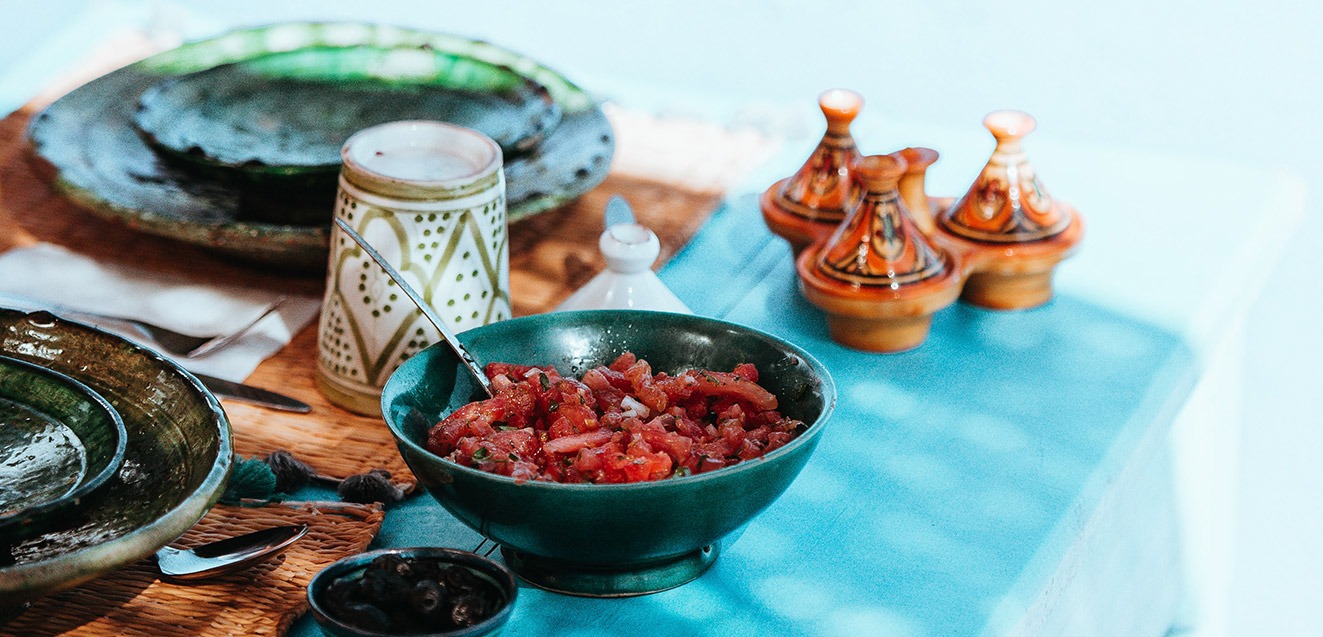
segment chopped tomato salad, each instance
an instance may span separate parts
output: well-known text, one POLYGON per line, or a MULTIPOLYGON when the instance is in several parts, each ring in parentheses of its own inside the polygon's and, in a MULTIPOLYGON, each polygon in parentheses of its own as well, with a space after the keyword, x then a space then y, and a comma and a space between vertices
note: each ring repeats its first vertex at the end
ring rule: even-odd
POLYGON ((554 368, 492 362, 484 368, 496 394, 492 398, 463 406, 432 427, 426 442, 427 450, 463 465, 521 480, 536 480, 575 483, 619 483, 648 481, 712 471, 761 456, 788 443, 807 428, 804 423, 779 414, 777 398, 758 384, 758 369, 746 362, 729 371, 689 370, 679 374, 653 373, 649 364, 628 351, 609 365, 591 369, 578 380, 561 376, 554 368))

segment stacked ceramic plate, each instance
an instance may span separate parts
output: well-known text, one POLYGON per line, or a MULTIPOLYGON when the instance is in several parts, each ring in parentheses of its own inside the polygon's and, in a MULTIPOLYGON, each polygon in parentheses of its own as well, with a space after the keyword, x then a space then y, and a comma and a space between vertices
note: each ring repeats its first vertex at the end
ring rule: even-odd
POLYGON ((340 147, 352 132, 389 120, 437 119, 475 128, 497 141, 504 151, 508 218, 513 222, 566 203, 604 180, 614 149, 614 136, 602 110, 581 88, 536 61, 490 43, 381 25, 353 23, 292 23, 236 31, 169 50, 99 78, 62 97, 34 119, 28 133, 38 156, 53 166, 58 188, 92 211, 121 220, 142 231, 205 246, 244 260, 294 269, 317 270, 325 267, 340 147))
POLYGON ((98 493, 100 488, 119 468, 123 460, 127 435, 120 413, 101 396, 76 379, 43 366, 0 354, 0 486, 0 543, 39 533, 98 493))
POLYGON ((174 363, 116 336, 42 312, 26 313, 0 308, 0 617, 6 607, 99 577, 147 557, 180 536, 201 518, 219 498, 233 460, 229 423, 214 397, 174 363))

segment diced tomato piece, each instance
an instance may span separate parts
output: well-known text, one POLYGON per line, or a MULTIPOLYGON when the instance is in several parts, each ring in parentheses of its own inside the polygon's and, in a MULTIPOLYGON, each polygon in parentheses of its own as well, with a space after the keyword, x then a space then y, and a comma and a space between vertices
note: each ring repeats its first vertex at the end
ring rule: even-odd
POLYGON ((537 400, 531 388, 525 383, 515 383, 504 389, 499 391, 492 401, 498 401, 502 411, 502 421, 507 425, 519 429, 532 425, 537 418, 536 412, 537 400))
POLYGON ((686 401, 692 396, 697 385, 697 381, 690 374, 680 374, 682 375, 661 379, 657 379, 654 384, 667 394, 668 400, 671 404, 680 403, 686 401))
POLYGON ((635 434, 626 449, 623 470, 626 476, 626 481, 632 482, 658 480, 669 477, 673 464, 671 458, 664 453, 654 451, 642 436, 635 434))
POLYGON ((623 373, 625 370, 634 365, 637 360, 636 356, 631 352, 628 351, 623 353, 607 367, 612 370, 623 373))
POLYGON ((732 374, 754 383, 759 382, 759 376, 757 368, 751 363, 740 363, 733 369, 732 374))
POLYGON ((481 401, 466 405, 457 410, 432 429, 426 444, 429 450, 440 455, 447 455, 462 436, 483 436, 492 431, 492 423, 505 417, 504 405, 487 401, 481 401))
POLYGON ((792 435, 788 432, 778 431, 773 431, 768 434, 766 445, 763 451, 769 452, 781 447, 788 443, 792 439, 792 435))
POLYGON ((745 432, 740 421, 735 419, 729 419, 721 422, 718 426, 718 431, 721 439, 732 449, 738 449, 745 438, 745 432))
POLYGON ((697 391, 709 396, 726 396, 749 403, 757 411, 776 409, 778 405, 776 397, 759 385, 735 374, 711 371, 689 371, 698 383, 697 391))
POLYGON ((547 440, 543 445, 543 451, 547 453, 567 454, 576 452, 583 448, 600 446, 611 440, 613 432, 605 429, 597 429, 597 430, 574 434, 547 440))
POLYGON ((631 384, 633 394, 639 402, 646 406, 654 413, 665 411, 669 403, 669 398, 666 392, 655 384, 649 364, 645 361, 639 360, 623 372, 624 376, 631 384))
POLYGON ((644 425, 641 432, 644 440, 653 448, 668 454, 677 466, 683 464, 690 456, 692 452, 694 441, 690 438, 674 432, 667 431, 658 418, 644 425))
POLYGON ((500 362, 493 362, 487 364, 484 368, 485 373, 489 379, 493 379, 499 375, 503 375, 516 382, 523 379, 526 372, 534 368, 533 366, 500 362))
POLYGON ((745 438, 741 441, 739 449, 736 454, 740 459, 745 460, 756 458, 764 454, 763 447, 755 440, 751 438, 745 438))
POLYGON ((687 414, 680 417, 675 417, 674 430, 679 435, 695 440, 702 440, 707 438, 707 433, 703 427, 696 421, 687 417, 687 414))
POLYGON ((595 407, 602 414, 622 411, 621 403, 626 396, 626 391, 629 387, 628 382, 624 380, 623 375, 603 367, 588 370, 583 379, 584 384, 591 390, 596 403, 595 407), (607 375, 608 372, 618 377, 625 384, 624 388, 617 387, 607 375))

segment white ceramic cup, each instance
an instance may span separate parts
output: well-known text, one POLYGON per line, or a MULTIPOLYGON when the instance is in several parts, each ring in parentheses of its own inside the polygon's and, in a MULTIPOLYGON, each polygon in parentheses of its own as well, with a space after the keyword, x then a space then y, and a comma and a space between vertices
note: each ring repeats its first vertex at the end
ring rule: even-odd
MULTIPOLYGON (((356 133, 344 145, 335 212, 385 257, 456 332, 510 318, 508 246, 502 154, 498 145, 479 131, 432 121, 399 121, 375 126, 356 133)), ((344 232, 333 232, 326 289, 319 325, 318 387, 332 402, 357 413, 379 415, 381 388, 399 364, 441 336, 389 277, 344 232)))

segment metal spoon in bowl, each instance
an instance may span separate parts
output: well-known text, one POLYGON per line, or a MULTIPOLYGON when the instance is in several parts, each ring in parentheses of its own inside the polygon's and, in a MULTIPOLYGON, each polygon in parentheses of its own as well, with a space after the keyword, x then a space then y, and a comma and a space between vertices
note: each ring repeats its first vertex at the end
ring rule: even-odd
POLYGON ((274 527, 206 544, 188 550, 165 547, 156 552, 157 567, 165 580, 187 582, 205 579, 241 570, 282 552, 307 533, 309 527, 304 525, 274 527))
POLYGON ((418 308, 428 320, 440 333, 445 341, 460 359, 481 388, 489 397, 494 394, 489 379, 470 353, 445 326, 442 319, 402 277, 396 269, 358 233, 341 218, 336 218, 335 222, 344 231, 375 261, 418 308))

